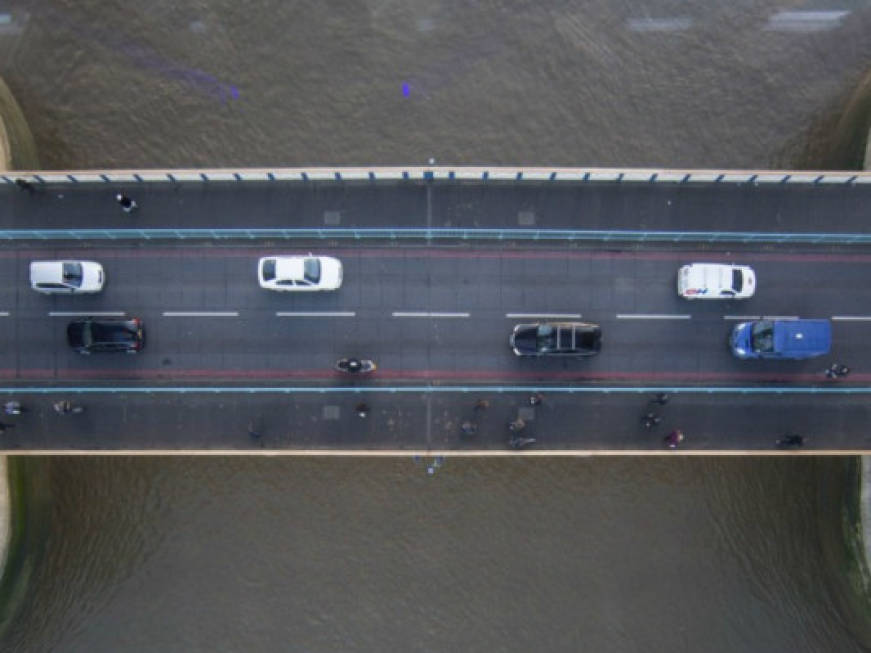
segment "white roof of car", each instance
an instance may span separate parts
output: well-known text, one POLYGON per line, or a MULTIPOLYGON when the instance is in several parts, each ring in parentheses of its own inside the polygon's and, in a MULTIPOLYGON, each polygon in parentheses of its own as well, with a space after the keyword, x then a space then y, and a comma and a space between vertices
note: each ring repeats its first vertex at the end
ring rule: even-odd
POLYGON ((276 265, 275 270, 276 276, 276 280, 299 280, 303 278, 304 274, 304 262, 307 257, 276 257, 276 265))

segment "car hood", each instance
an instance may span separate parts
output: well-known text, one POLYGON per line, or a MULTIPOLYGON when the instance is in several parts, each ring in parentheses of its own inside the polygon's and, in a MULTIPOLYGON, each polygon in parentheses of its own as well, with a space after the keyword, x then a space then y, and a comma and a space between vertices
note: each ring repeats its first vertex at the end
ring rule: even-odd
POLYGON ((98 263, 90 261, 81 261, 83 276, 81 291, 98 291, 102 289, 105 281, 105 276, 102 266, 98 263))
POLYGON ((330 257, 321 257, 321 281, 320 285, 325 289, 337 289, 342 285, 343 273, 342 263, 337 259, 330 257))

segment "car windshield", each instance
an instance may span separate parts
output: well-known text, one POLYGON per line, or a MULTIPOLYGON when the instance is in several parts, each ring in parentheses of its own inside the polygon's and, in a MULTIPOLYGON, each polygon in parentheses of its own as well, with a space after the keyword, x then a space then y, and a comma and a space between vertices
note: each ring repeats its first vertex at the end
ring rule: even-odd
POLYGON ((736 293, 740 293, 742 289, 743 283, 743 275, 741 270, 735 269, 732 274, 732 288, 736 293))
POLYGON ((80 287, 82 282, 83 274, 82 266, 80 263, 70 262, 64 262, 62 265, 62 274, 64 283, 69 286, 80 287))
POLYGON ((263 262, 262 269, 262 276, 264 281, 270 281, 275 279, 276 273, 275 271, 276 267, 276 259, 267 259, 263 262))
POLYGON ((761 353, 772 352, 774 344, 774 336, 773 323, 770 321, 759 321, 752 326, 751 345, 754 352, 761 353))
POLYGON ((319 259, 315 258, 306 258, 304 265, 304 278, 309 281, 316 284, 320 281, 321 275, 321 264, 319 259))
POLYGON ((553 351, 557 346, 558 333, 554 328, 548 325, 542 325, 538 327, 536 338, 536 347, 538 352, 553 351))

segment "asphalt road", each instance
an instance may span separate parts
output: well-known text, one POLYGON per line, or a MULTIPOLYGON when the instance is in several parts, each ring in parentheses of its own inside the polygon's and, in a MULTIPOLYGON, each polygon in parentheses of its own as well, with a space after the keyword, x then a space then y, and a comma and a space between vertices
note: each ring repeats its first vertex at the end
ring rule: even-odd
POLYGON ((92 248, 87 255, 105 265, 107 284, 104 292, 91 296, 45 296, 28 289, 28 263, 34 258, 81 257, 81 250, 4 250, 0 255, 0 274, 11 282, 0 291, 0 337, 0 375, 19 382, 118 379, 142 381, 198 379, 263 382, 281 379, 299 382, 334 382, 333 361, 343 356, 369 357, 379 362, 379 382, 460 381, 483 383, 545 382, 744 384, 761 382, 806 383, 821 379, 821 372, 833 359, 848 363, 854 370, 847 383, 870 380, 871 289, 867 283, 871 255, 843 253, 816 254, 743 251, 739 253, 640 251, 623 253, 487 247, 318 248, 316 253, 338 256, 346 267, 341 290, 322 293, 278 293, 259 288, 255 273, 259 255, 306 252, 298 247, 92 248), (759 315, 834 319, 833 356, 803 361, 737 361, 724 343, 733 324, 759 315), (509 351, 508 338, 514 324, 559 319, 599 323, 604 333, 603 353, 590 359, 519 359, 509 351), (676 295, 675 274, 680 264, 700 259, 749 263, 757 270, 759 291, 750 300, 686 301, 676 295), (75 315, 133 315, 145 321, 147 347, 140 355, 78 355, 66 346, 65 326, 75 315))
MULTIPOLYGON (((538 449, 662 450, 661 431, 679 427, 687 433, 686 450, 743 449, 770 450, 777 435, 796 429, 810 437, 806 449, 865 449, 866 395, 811 395, 810 389, 860 389, 869 383, 871 295, 867 282, 871 251, 859 248, 790 248, 668 249, 623 244, 621 251, 571 245, 489 241, 440 245, 342 242, 148 243, 30 243, 0 248, 0 273, 8 282, 0 290, 0 373, 10 394, 32 408, 1 436, 9 449, 295 449, 506 450, 507 422, 522 410, 538 449), (726 335, 737 321, 758 315, 833 319, 833 355, 807 361, 736 361, 726 349, 726 335), (604 331, 603 353, 587 360, 540 360, 515 358, 506 341, 514 324, 544 319, 596 321, 604 331), (275 293, 259 289, 254 268, 260 255, 309 252, 338 256, 345 265, 344 286, 337 292, 310 294, 275 293), (77 355, 65 343, 65 326, 74 314, 118 313, 145 319, 147 348, 139 355, 77 355), (756 297, 742 301, 686 302, 675 295, 677 266, 690 261, 728 261, 753 265, 759 278, 756 297), (28 261, 69 257, 101 261, 108 283, 102 294, 85 297, 45 297, 28 289, 28 261), (85 416, 54 416, 45 388, 91 389, 129 387, 129 394, 84 394, 85 416), (651 388, 686 388, 662 412, 663 422, 650 432, 639 425, 651 388), (371 378, 348 380, 330 369, 337 358, 352 355, 375 358, 380 368, 371 378), (234 393, 154 394, 148 388, 233 386, 234 393), (854 369, 848 378, 832 384, 821 373, 835 359, 854 369), (745 389, 800 389, 804 394, 742 394, 745 389), (480 425, 474 438, 463 438, 458 425, 469 419, 480 425), (469 412, 479 394, 492 403, 485 416, 469 412), (546 402, 533 410, 525 401, 536 388, 546 393, 546 402), (360 419, 353 409, 364 400, 371 414, 360 419), (733 388, 726 394, 705 395, 706 388, 733 388), (461 385, 467 392, 431 392, 461 385), (570 394, 578 386, 595 392, 570 394)), ((862 232, 868 189, 803 187, 610 185, 558 189, 460 186, 353 187, 207 184, 193 186, 143 185, 136 196, 143 208, 131 216, 123 214, 102 186, 56 187, 29 193, 0 187, 0 220, 5 228, 126 226, 232 226, 373 225, 516 227, 533 219, 538 227, 837 231, 862 232)))

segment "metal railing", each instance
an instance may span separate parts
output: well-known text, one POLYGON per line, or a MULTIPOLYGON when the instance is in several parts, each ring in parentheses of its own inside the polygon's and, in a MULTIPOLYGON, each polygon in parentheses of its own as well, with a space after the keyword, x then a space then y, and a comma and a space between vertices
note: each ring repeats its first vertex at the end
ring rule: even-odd
POLYGON ((719 184, 723 183, 752 184, 852 185, 871 183, 871 172, 835 171, 711 170, 701 170, 618 168, 567 168, 465 166, 433 166, 356 167, 314 167, 308 168, 161 170, 10 171, 0 175, 0 182, 14 184, 17 178, 37 184, 147 183, 267 182, 328 183, 362 182, 535 182, 585 183, 610 182, 616 183, 719 184))
POLYGON ((871 244, 871 233, 838 233, 834 232, 814 233, 700 231, 587 230, 553 229, 475 229, 453 228, 272 228, 222 229, 12 229, 0 230, 0 240, 72 241, 99 240, 171 240, 224 239, 250 240, 257 239, 318 240, 360 240, 367 239, 390 240, 416 239, 421 240, 488 240, 507 241, 514 240, 537 241, 653 242, 670 243, 690 242, 844 244, 871 244))
POLYGON ((662 392, 675 394, 730 395, 858 395, 871 394, 871 386, 687 386, 532 386, 484 385, 478 386, 411 385, 407 386, 347 386, 343 387, 299 386, 65 386, 42 387, 38 386, 0 386, 0 394, 14 395, 116 394, 368 394, 425 393, 429 394, 460 393, 480 394, 485 393, 525 393, 540 392, 570 394, 651 394, 662 392))

